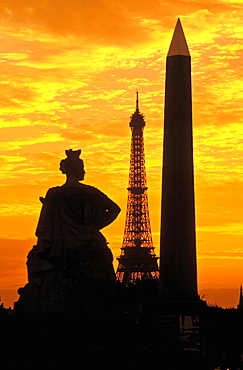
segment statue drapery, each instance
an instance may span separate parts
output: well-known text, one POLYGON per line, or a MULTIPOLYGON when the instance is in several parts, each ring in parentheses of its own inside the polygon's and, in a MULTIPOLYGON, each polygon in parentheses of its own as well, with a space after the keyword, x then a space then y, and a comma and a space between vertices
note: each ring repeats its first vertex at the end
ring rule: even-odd
POLYGON ((81 184, 79 187, 56 187, 49 189, 44 200, 36 232, 38 239, 37 244, 30 252, 28 258, 28 271, 29 279, 40 283, 39 279, 42 273, 57 266, 65 267, 68 263, 68 259, 72 252, 75 255, 84 253, 88 248, 97 254, 94 258, 92 276, 99 279, 110 280, 114 279, 114 272, 112 264, 112 255, 107 245, 106 240, 99 230, 103 223, 110 205, 113 203, 104 193, 93 187, 81 184))

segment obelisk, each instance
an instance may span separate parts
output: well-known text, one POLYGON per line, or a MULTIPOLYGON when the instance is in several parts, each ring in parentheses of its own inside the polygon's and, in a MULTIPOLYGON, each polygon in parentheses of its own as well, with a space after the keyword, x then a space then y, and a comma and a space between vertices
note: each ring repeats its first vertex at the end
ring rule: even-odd
POLYGON ((196 251, 195 224, 194 183, 193 154, 192 121, 191 76, 191 58, 180 20, 178 18, 167 57, 166 70, 164 125, 162 188, 161 232, 160 251, 160 293, 164 299, 171 301, 193 301, 198 300, 197 285, 196 251))

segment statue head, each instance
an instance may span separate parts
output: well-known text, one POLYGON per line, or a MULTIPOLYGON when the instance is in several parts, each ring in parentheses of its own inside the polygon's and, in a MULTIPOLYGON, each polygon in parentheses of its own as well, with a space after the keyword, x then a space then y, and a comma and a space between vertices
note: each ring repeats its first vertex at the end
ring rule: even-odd
POLYGON ((84 169, 84 165, 83 160, 79 158, 81 151, 80 149, 75 151, 71 149, 65 151, 67 158, 60 161, 60 169, 62 173, 68 175, 66 176, 71 176, 77 178, 78 180, 79 181, 84 179, 85 172, 84 169))

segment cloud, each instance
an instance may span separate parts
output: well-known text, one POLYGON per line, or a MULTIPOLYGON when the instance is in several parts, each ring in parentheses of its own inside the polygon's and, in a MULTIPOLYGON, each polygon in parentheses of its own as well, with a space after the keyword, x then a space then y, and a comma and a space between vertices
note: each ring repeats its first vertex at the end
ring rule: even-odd
MULTIPOLYGON (((205 226, 201 226, 197 228, 198 231, 207 232, 211 232, 223 234, 240 235, 242 235, 243 237, 243 223, 230 223, 228 224, 219 225, 205 226)), ((229 252, 234 253, 239 253, 239 252, 243 253, 243 251, 238 249, 237 249, 233 251, 232 250, 229 252)))
POLYGON ((63 138, 57 133, 49 133, 35 138, 29 138, 27 137, 22 139, 11 141, 5 142, 1 142, 0 145, 0 150, 9 150, 7 151, 19 149, 23 147, 29 146, 37 144, 45 143, 49 142, 50 143, 59 141, 63 141, 63 138))
POLYGON ((31 125, 31 121, 26 118, 20 117, 19 117, 13 116, 15 117, 10 117, 4 118, 6 117, 0 118, 0 128, 9 128, 18 127, 29 126, 31 125))
POLYGON ((21 204, 22 203, 18 203, 16 204, 1 204, 0 217, 5 216, 20 216, 37 215, 40 211, 40 206, 34 205, 36 206, 31 205, 21 204))
POLYGON ((21 0, 17 2, 14 0, 2 0, 0 8, 0 12, 2 24, 14 27, 20 24, 22 29, 26 27, 34 31, 38 30, 40 31, 58 35, 66 36, 71 34, 80 36, 85 40, 101 43, 107 42, 108 39, 115 44, 121 43, 129 45, 134 40, 143 42, 151 37, 145 25, 141 26, 136 16, 128 10, 125 1, 115 3, 109 0, 94 0, 96 1, 74 0, 67 1, 63 0, 49 0, 37 2, 31 2, 28 0, 21 0))
POLYGON ((214 1, 208 0, 200 3, 194 0, 185 2, 181 0, 170 2, 163 2, 156 0, 152 2, 135 0, 131 1, 123 0, 115 3, 111 0, 95 0, 91 1, 79 0, 45 0, 34 2, 27 0, 19 0, 16 4, 16 0, 2 0, 0 6, 0 16, 3 29, 7 29, 13 35, 18 30, 18 35, 23 35, 26 40, 31 40, 35 38, 40 41, 56 38, 63 41, 63 37, 68 38, 71 43, 78 36, 80 45, 90 43, 103 46, 108 45, 128 47, 138 45, 152 43, 156 40, 170 37, 171 31, 175 25, 176 19, 179 15, 189 26, 193 21, 194 32, 197 36, 197 40, 202 39, 207 42, 212 39, 212 23, 219 28, 221 23, 224 19, 220 16, 225 12, 240 11, 239 2, 214 1))
POLYGON ((5 155, 1 155, 0 158, 1 163, 7 162, 9 163, 14 162, 18 162, 25 161, 26 159, 25 157, 21 156, 17 156, 5 155))
MULTIPOLYGON (((198 254, 198 259, 200 260, 204 259, 211 260, 209 259, 218 260, 236 260, 238 261, 243 260, 243 258, 242 251, 238 251, 240 250, 236 251, 225 251, 220 253, 220 255, 218 251, 208 251, 201 253, 198 254)), ((209 267, 219 267, 221 266, 214 265, 212 266, 209 267)))
POLYGON ((194 153, 195 173, 206 178, 212 183, 220 181, 243 181, 243 166, 242 162, 243 152, 243 142, 242 125, 239 123, 232 123, 220 127, 214 126, 201 126, 194 129, 194 153))
POLYGON ((92 106, 88 104, 75 104, 71 106, 70 109, 80 109, 89 108, 92 106))
MULTIPOLYGON (((63 183, 64 178, 58 169, 60 160, 65 157, 64 150, 81 148, 87 173, 84 181, 101 189, 122 206, 122 215, 115 224, 105 230, 112 248, 119 254, 125 217, 131 133, 129 126, 130 115, 135 111, 135 90, 140 91, 140 109, 145 115, 146 125, 144 133, 151 219, 157 248, 159 229, 161 184, 161 163, 165 61, 177 17, 181 18, 192 57, 194 120, 194 154, 196 181, 196 197, 199 256, 213 256, 206 251, 215 251, 214 255, 231 256, 231 262, 237 265, 236 252, 225 253, 232 244, 236 251, 242 244, 241 224, 242 208, 242 160, 243 155, 242 116, 242 70, 239 62, 242 58, 242 8, 239 1, 209 0, 199 2, 195 0, 166 2, 158 0, 123 0, 115 2, 111 0, 39 0, 2 0, 0 4, 0 76, 1 100, 0 105, 1 149, 1 202, 4 214, 1 218, 1 235, 8 237, 27 237, 34 235, 40 204, 37 197, 44 195, 48 187, 63 183)), ((227 259, 222 259, 219 263, 224 270, 227 259)), ((215 281, 215 268, 211 279, 215 281)))

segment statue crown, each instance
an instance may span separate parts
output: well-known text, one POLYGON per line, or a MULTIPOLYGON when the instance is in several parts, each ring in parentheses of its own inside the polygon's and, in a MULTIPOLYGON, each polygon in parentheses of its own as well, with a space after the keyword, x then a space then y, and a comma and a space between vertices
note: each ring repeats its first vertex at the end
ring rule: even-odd
POLYGON ((76 150, 68 149, 70 150, 66 150, 65 152, 68 158, 71 159, 79 159, 79 157, 81 153, 81 149, 74 151, 76 150))

